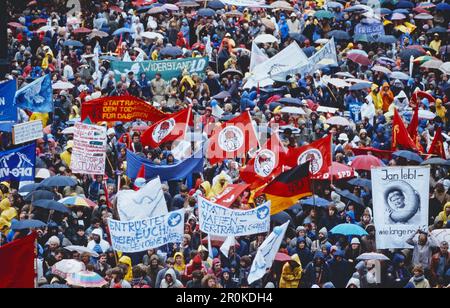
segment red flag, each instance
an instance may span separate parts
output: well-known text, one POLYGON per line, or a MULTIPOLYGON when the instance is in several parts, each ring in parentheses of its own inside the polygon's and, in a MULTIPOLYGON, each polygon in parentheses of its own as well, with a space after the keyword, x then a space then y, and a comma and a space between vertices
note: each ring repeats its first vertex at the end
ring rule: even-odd
POLYGON ((35 242, 37 235, 36 231, 22 239, 19 239, 0 247, 0 288, 34 288, 35 270, 35 242))
POLYGON ((239 116, 223 124, 215 129, 209 141, 208 152, 208 159, 212 165, 219 163, 225 159, 230 159, 243 156, 252 149, 258 147, 258 142, 249 112, 244 112, 239 116))
POLYGON ((392 129, 392 150, 396 150, 398 146, 402 146, 403 148, 417 150, 416 144, 415 143, 411 138, 401 118, 396 109, 394 109, 394 115, 392 129))
POLYGON ((428 154, 436 155, 444 159, 446 159, 446 155, 444 147, 444 143, 442 135, 442 129, 440 126, 436 131, 434 139, 428 152, 428 154))
POLYGON ((215 203, 230 208, 236 200, 249 188, 249 185, 245 184, 234 184, 226 187, 224 191, 219 195, 215 197, 215 203))
POLYGON ((415 142, 416 146, 420 153, 422 153, 425 151, 420 143, 420 137, 418 132, 419 122, 419 106, 417 105, 414 112, 412 119, 407 129, 410 136, 413 141, 415 142))
POLYGON ((331 148, 332 140, 332 134, 328 135, 328 136, 311 143, 311 144, 303 146, 299 148, 289 149, 287 161, 287 165, 290 167, 295 167, 299 165, 303 164, 308 161, 311 161, 310 168, 311 175, 316 176, 328 172, 329 168, 332 164, 332 152, 331 148))
POLYGON ((162 144, 173 141, 180 138, 184 136, 189 123, 192 116, 191 108, 187 108, 173 115, 156 123, 150 127, 143 133, 141 137, 141 141, 144 146, 149 146, 153 148, 157 148, 162 144))
POLYGON ((287 153, 287 149, 282 144, 279 139, 278 134, 274 134, 258 152, 254 158, 250 160, 245 168, 240 172, 241 179, 250 184, 251 191, 262 186, 270 181, 282 172, 282 166, 281 162, 285 161, 287 153))

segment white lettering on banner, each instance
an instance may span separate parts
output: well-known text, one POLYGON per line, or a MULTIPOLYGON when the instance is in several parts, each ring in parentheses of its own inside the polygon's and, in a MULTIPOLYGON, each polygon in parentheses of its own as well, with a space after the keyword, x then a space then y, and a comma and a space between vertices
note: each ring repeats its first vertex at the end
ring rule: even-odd
POLYGON ((232 210, 209 201, 199 196, 199 214, 200 230, 210 235, 225 236, 242 236, 268 232, 270 227, 270 201, 255 209, 243 211, 239 210, 232 210))
POLYGON ((414 234, 418 229, 427 230, 428 222, 430 167, 403 167, 382 167, 371 170, 374 218, 376 230, 376 237, 377 249, 395 249, 412 248, 406 242, 410 236, 414 234))
POLYGON ((131 253, 144 251, 162 246, 171 243, 182 243, 184 235, 184 208, 170 213, 141 220, 135 220, 126 222, 109 219, 108 223, 112 244, 115 250, 131 253))
POLYGON ((5 97, 0 97, 0 105, 5 106, 6 105, 6 101, 5 97))
POLYGON ((32 141, 43 137, 43 125, 41 120, 37 120, 35 121, 27 122, 19 124, 13 126, 13 142, 15 145, 24 143, 32 141))
POLYGON ((106 155, 106 127, 92 125, 81 123, 76 123, 75 125, 73 150, 71 160, 71 168, 73 173, 84 174, 98 174, 103 175, 105 171, 106 155))
POLYGON ((32 177, 33 175, 34 164, 31 161, 26 155, 20 152, 11 153, 0 158, 0 178, 8 177, 11 175, 16 178, 23 177, 32 177), (17 155, 18 162, 16 168, 10 169, 9 166, 9 161, 13 159, 17 155))

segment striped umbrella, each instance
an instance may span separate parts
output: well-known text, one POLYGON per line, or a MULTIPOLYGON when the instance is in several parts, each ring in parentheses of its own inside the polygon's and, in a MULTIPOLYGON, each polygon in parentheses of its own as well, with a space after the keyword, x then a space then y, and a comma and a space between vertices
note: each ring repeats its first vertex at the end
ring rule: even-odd
POLYGON ((72 206, 89 207, 93 208, 97 205, 94 202, 86 198, 78 196, 73 196, 71 197, 67 197, 58 201, 59 202, 67 206, 72 207, 72 206))
POLYGON ((107 284, 107 281, 102 278, 101 276, 94 272, 86 271, 81 271, 81 272, 70 274, 66 279, 67 283, 72 286, 87 288, 100 288, 107 284))

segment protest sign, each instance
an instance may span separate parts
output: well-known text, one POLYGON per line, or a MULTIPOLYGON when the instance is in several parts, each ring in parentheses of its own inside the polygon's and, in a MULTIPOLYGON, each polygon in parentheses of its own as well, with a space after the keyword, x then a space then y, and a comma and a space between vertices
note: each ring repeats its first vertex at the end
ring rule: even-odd
POLYGON ((83 121, 88 117, 93 123, 105 121, 110 122, 115 122, 119 121, 124 122, 130 122, 139 119, 145 121, 157 122, 168 116, 143 100, 132 96, 120 96, 114 97, 105 97, 89 101, 82 104, 81 111, 81 120, 83 121))
POLYGON ((16 91, 17 86, 16 84, 16 80, 12 80, 0 83, 0 121, 10 121, 14 122, 17 121, 17 109, 14 105, 14 99, 16 91))
POLYGON ((141 220, 126 221, 120 221, 109 219, 108 224, 111 237, 112 246, 116 250, 128 253, 140 252, 159 247, 171 243, 182 243, 184 235, 184 208, 170 213, 141 220))
POLYGON ((430 167, 411 167, 403 166, 401 167, 384 167, 372 169, 372 191, 373 199, 374 221, 376 229, 376 237, 377 249, 395 249, 412 248, 405 242, 419 229, 426 231, 428 226, 429 196, 430 167))
POLYGON ((209 64, 209 57, 202 57, 200 58, 187 58, 172 60, 150 61, 133 62, 115 61, 111 62, 111 66, 115 74, 117 81, 119 81, 122 74, 127 74, 132 71, 136 76, 140 76, 140 74, 145 73, 147 78, 150 80, 155 77, 156 73, 160 73, 163 79, 169 81, 173 78, 178 78, 185 69, 191 75, 195 73, 202 76, 209 64))
POLYGON ((360 24, 356 25, 355 30, 355 36, 362 35, 366 35, 369 37, 374 39, 379 36, 385 34, 385 31, 383 23, 379 22, 366 23, 362 22, 360 24))
POLYGON ((41 120, 37 120, 35 121, 27 122, 19 124, 13 126, 13 144, 21 144, 35 140, 43 137, 43 125, 41 120))
POLYGON ((199 196, 198 204, 199 206, 199 218, 200 230, 210 235, 227 236, 242 236, 268 232, 270 227, 270 201, 264 204, 255 209, 242 211, 243 210, 232 210, 209 201, 199 196))
POLYGON ((167 214, 167 207, 161 185, 161 182, 159 178, 154 179, 148 183, 138 191, 128 190, 122 190, 117 193, 117 203, 118 213, 121 221, 128 221, 142 219, 160 215, 167 214))
POLYGON ((16 92, 14 100, 17 107, 28 110, 33 112, 48 113, 53 111, 53 91, 51 83, 51 75, 47 74, 22 87, 16 92))
POLYGON ((106 151, 106 127, 87 124, 79 122, 75 124, 74 143, 70 167, 73 173, 82 174, 95 174, 102 175, 105 173, 106 151))
POLYGON ((33 142, 32 144, 22 147, 14 149, 8 151, 0 152, 0 181, 34 181, 35 171, 36 152, 35 150, 36 146, 33 142))

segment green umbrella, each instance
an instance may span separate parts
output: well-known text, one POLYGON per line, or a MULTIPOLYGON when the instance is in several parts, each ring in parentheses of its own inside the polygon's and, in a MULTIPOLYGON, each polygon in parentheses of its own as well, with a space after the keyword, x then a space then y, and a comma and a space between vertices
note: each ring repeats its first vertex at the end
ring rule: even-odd
POLYGON ((318 10, 314 15, 316 18, 321 19, 332 19, 336 16, 331 12, 326 10, 318 10))

